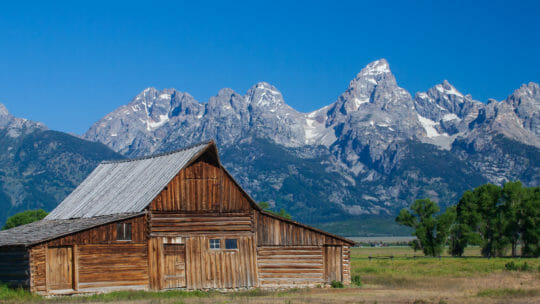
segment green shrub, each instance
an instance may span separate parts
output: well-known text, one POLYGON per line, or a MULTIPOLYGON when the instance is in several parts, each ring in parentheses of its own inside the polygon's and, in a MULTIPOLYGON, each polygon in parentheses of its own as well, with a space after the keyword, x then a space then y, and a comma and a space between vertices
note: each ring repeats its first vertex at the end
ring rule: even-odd
POLYGON ((509 271, 517 271, 518 269, 517 265, 512 261, 505 264, 505 269, 509 271))
POLYGON ((333 280, 331 283, 331 287, 334 288, 344 288, 344 286, 342 282, 340 281, 333 280))
POLYGON ((360 275, 353 275, 351 279, 351 285, 359 287, 363 286, 362 285, 362 284, 361 280, 360 275))
POLYGON ((505 264, 505 269, 508 271, 531 271, 532 269, 532 267, 526 262, 525 262, 522 264, 514 263, 514 261, 512 261, 505 264))

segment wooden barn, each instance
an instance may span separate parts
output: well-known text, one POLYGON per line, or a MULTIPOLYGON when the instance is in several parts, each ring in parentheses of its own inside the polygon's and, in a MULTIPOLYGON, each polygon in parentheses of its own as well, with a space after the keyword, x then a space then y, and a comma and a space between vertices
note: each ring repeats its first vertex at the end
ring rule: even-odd
POLYGON ((322 285, 335 281, 350 284, 350 247, 353 241, 263 211, 235 181, 220 162, 216 145, 212 141, 169 153, 136 159, 101 163, 60 205, 41 221, 0 232, 0 281, 24 287, 41 294, 66 294, 127 289, 218 289, 304 287, 322 285))

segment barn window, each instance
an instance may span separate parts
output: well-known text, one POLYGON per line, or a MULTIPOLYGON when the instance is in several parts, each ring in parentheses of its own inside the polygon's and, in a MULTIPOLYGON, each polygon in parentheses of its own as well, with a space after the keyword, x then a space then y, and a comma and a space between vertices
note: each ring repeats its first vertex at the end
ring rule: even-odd
POLYGON ((220 239, 210 239, 209 242, 210 249, 220 249, 220 239))
POLYGON ((226 239, 225 242, 225 249, 235 249, 239 248, 237 246, 237 239, 226 239))
POLYGON ((117 226, 117 233, 116 240, 126 240, 128 241, 132 240, 132 230, 131 223, 118 223, 117 226))

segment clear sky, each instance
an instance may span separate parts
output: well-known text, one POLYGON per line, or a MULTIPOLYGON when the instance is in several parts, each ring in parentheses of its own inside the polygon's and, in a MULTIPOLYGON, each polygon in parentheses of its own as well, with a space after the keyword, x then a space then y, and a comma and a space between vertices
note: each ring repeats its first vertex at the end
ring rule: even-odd
POLYGON ((372 60, 387 58, 400 86, 415 94, 447 79, 463 93, 470 93, 475 99, 484 101, 488 98, 503 99, 522 84, 531 81, 540 82, 540 1, 250 1, 170 1, 124 1, 104 1, 29 2, 21 1, 4 1, 0 8, 0 99, 14 115, 43 122, 52 129, 82 134, 94 122, 120 105, 128 103, 137 93, 150 85, 159 89, 172 87, 188 92, 200 101, 206 101, 224 87, 229 87, 242 94, 257 81, 266 81, 275 85, 283 94, 286 102, 300 111, 308 112, 333 102, 360 70, 372 60))

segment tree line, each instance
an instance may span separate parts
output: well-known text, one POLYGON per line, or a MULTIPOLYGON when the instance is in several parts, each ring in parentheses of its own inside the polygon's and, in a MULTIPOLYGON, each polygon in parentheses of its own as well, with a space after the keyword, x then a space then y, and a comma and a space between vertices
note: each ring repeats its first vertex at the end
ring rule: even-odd
POLYGON ((491 184, 486 184, 465 192, 457 205, 448 208, 442 214, 438 205, 429 199, 418 199, 411 205, 410 210, 402 209, 397 217, 396 222, 414 229, 413 235, 417 237, 410 245, 416 250, 422 250, 427 256, 439 256, 447 245, 451 256, 462 256, 466 247, 470 245, 476 245, 481 247, 481 252, 484 257, 504 256, 510 250, 512 256, 518 256, 518 246, 522 257, 540 257, 540 186, 534 187, 524 187, 520 181, 505 183, 502 187, 491 184))

